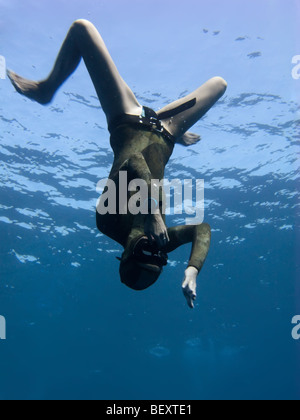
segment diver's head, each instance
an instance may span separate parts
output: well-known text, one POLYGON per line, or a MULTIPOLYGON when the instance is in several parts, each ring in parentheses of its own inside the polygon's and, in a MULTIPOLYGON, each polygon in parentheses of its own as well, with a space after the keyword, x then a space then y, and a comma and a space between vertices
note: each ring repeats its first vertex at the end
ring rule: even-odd
POLYGON ((156 244, 151 245, 147 237, 143 236, 136 240, 131 248, 129 255, 124 253, 121 261, 120 270, 120 275, 122 283, 134 290, 139 291, 145 290, 154 284, 158 279, 163 271, 163 267, 167 265, 168 256, 159 250, 156 244))

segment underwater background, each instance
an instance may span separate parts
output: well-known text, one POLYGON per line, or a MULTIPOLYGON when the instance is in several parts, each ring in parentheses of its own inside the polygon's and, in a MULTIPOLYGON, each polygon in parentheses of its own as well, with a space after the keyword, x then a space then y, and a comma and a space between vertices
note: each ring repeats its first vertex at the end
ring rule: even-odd
MULTIPOLYGON (((98 232, 95 225, 96 187, 98 181, 107 177, 113 160, 105 118, 84 64, 58 92, 51 106, 43 107, 17 94, 7 79, 0 81, 0 315, 6 316, 7 340, 0 341, 0 399, 213 399, 300 399, 300 342, 292 339, 292 318, 300 313, 299 263, 299 103, 300 81, 292 78, 292 58, 300 53, 299 37, 300 5, 298 0, 151 0, 22 0, 0 0, 0 54, 6 58, 7 67, 28 78, 40 80, 49 74, 61 44, 72 22, 80 17, 91 20, 100 31, 122 75, 142 104, 158 109, 192 91, 213 76, 224 76, 229 86, 226 96, 191 130, 202 136, 202 142, 188 150, 178 145, 167 169, 166 178, 199 178, 205 180, 205 221, 213 227, 212 248, 199 280, 197 305, 193 312, 188 308, 181 291, 181 283, 191 247, 184 247, 170 255, 170 264, 157 284, 144 293, 133 292, 120 283, 116 258, 121 255, 122 248, 98 232)), ((169 216, 169 226, 178 224, 178 217, 169 216)))

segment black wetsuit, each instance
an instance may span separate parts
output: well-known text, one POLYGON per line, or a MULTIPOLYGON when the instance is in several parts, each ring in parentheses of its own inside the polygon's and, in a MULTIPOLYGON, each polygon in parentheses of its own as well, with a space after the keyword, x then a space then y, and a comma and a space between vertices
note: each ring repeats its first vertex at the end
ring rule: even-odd
MULTIPOLYGON (((109 179, 114 181, 117 186, 117 198, 119 187, 119 171, 126 171, 128 176, 128 184, 135 179, 143 179, 149 186, 152 180, 164 180, 165 168, 173 152, 175 144, 170 137, 159 131, 149 129, 149 127, 142 125, 129 124, 125 121, 113 128, 111 135, 111 146, 114 152, 115 158, 109 179)), ((203 224, 195 226, 179 226, 168 229, 170 241, 167 247, 163 251, 170 253, 182 245, 189 243, 193 244, 189 266, 193 266, 200 272, 208 253, 211 237, 211 231, 209 225, 203 224)), ((124 215, 117 212, 116 215, 109 214, 101 215, 97 212, 97 227, 102 233, 121 244, 125 249, 130 240, 145 234, 144 229, 146 216, 141 214, 134 216, 128 212, 124 215)), ((161 195, 160 204, 160 208, 162 211, 163 196, 161 195)), ((120 204, 117 203, 117 210, 120 204)), ((164 220, 166 215, 162 215, 164 220)))

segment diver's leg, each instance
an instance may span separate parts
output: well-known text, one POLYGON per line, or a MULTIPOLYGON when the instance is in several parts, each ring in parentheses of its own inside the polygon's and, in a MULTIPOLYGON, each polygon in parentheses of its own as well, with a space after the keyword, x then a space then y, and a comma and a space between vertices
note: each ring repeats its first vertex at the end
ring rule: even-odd
POLYGON ((140 115, 142 108, 132 91, 121 77, 106 47, 102 38, 96 28, 89 22, 85 20, 77 20, 71 27, 59 53, 54 67, 48 78, 40 82, 35 82, 24 79, 12 72, 7 73, 18 92, 40 103, 45 104, 51 101, 55 93, 71 74, 75 71, 81 60, 83 58, 97 92, 101 104, 109 122, 121 114, 126 113, 140 115))
POLYGON ((166 112, 171 113, 171 117, 163 120, 163 124, 168 131, 176 138, 179 139, 195 124, 203 117, 224 94, 227 88, 227 84, 225 80, 219 77, 211 79, 202 86, 188 96, 177 101, 165 107, 158 112, 158 116, 162 115, 166 112), (179 114, 172 116, 172 110, 175 114, 177 109, 192 100, 196 100, 196 103, 190 108, 179 113, 179 114))

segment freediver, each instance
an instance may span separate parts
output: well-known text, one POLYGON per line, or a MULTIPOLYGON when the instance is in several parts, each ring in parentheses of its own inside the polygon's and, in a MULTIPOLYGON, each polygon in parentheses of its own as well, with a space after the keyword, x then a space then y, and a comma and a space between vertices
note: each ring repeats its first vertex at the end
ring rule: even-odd
POLYGON ((165 216, 162 211, 163 199, 156 201, 151 197, 150 185, 152 180, 163 180, 165 168, 177 143, 186 146, 194 145, 200 140, 199 136, 187 131, 200 120, 224 94, 227 88, 225 80, 220 77, 214 77, 191 94, 171 104, 156 112, 140 104, 132 91, 121 77, 99 33, 93 24, 86 20, 79 19, 73 23, 62 46, 52 71, 47 79, 38 82, 25 79, 11 71, 6 72, 17 92, 43 105, 49 104, 59 88, 74 72, 83 58, 95 88, 107 120, 111 144, 115 157, 109 179, 117 183, 120 171, 127 171, 128 181, 139 178, 145 181, 149 187, 148 203, 150 211, 146 214, 111 214, 101 215, 96 211, 97 227, 101 232, 120 244, 124 249, 120 266, 120 275, 122 283, 135 290, 145 290, 157 281, 168 261, 168 254, 184 244, 192 243, 191 255, 182 286, 183 292, 190 308, 194 308, 194 303, 196 299, 197 279, 208 254, 211 238, 211 230, 209 225, 205 224, 167 228, 165 216))

